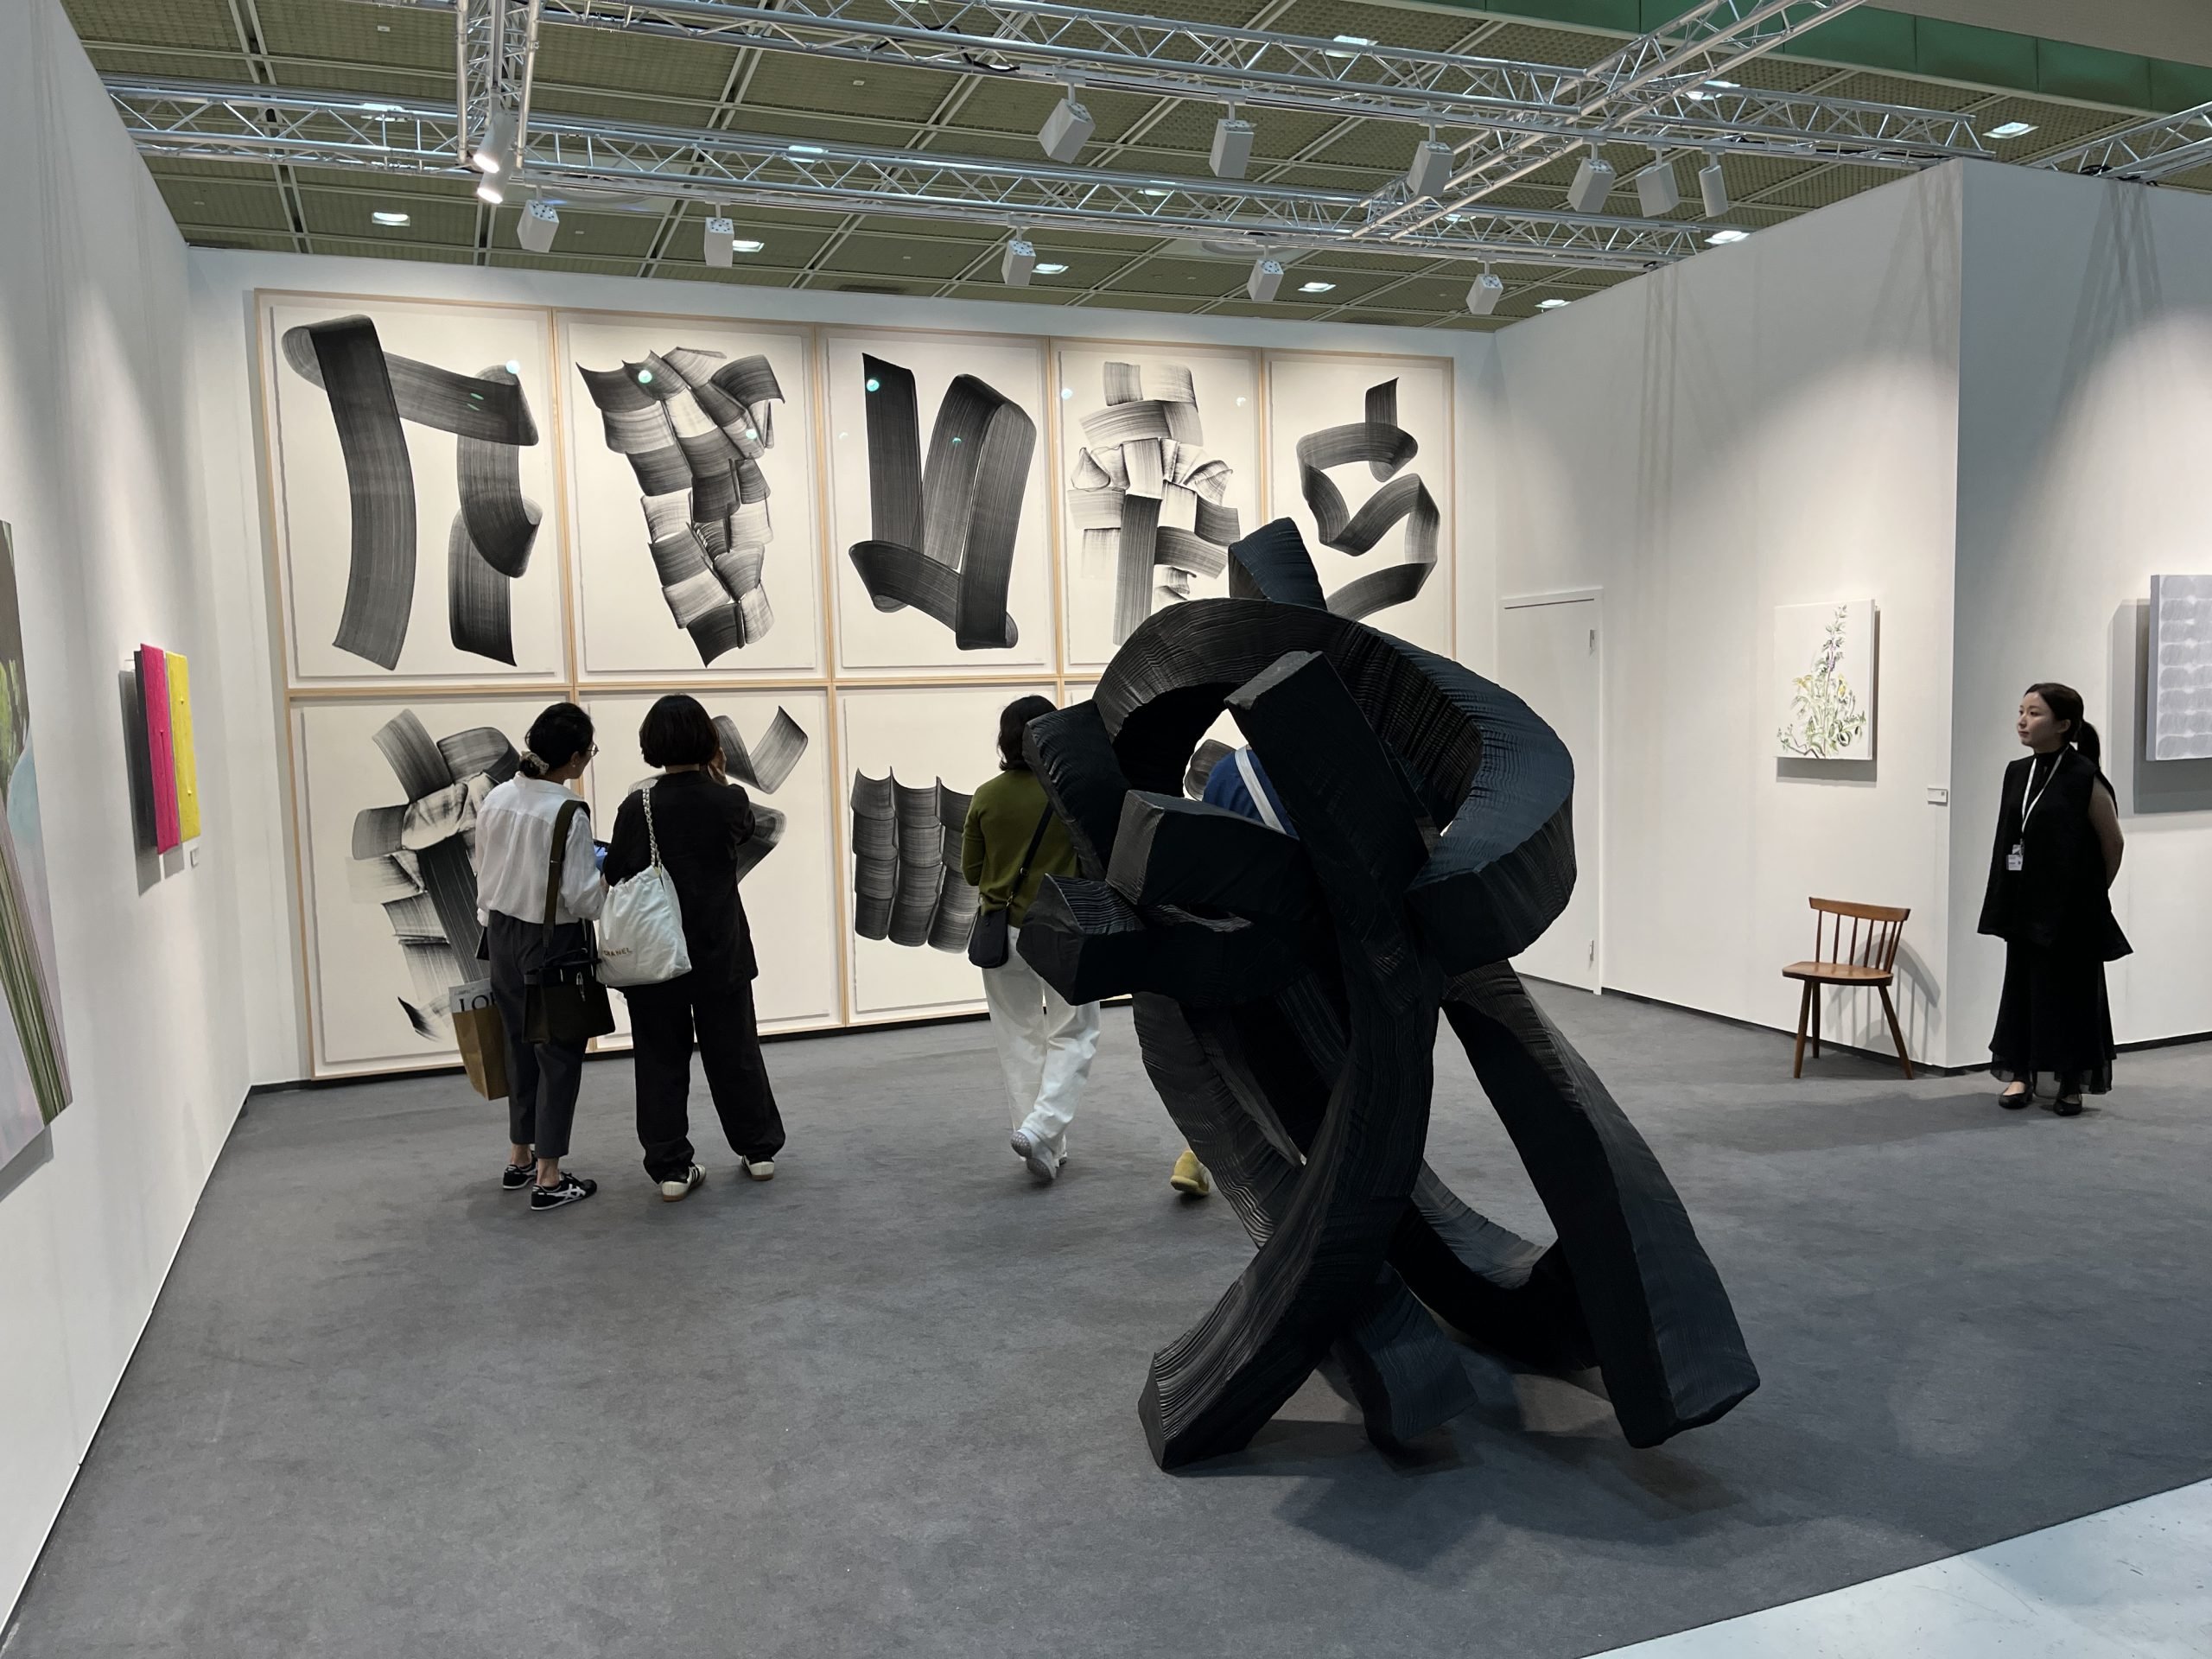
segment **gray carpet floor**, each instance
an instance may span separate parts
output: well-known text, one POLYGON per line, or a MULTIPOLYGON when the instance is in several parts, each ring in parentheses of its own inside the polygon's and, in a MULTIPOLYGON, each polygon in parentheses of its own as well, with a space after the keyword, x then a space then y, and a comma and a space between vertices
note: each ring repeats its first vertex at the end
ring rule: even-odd
MULTIPOLYGON (((1113 1012, 1065 1179, 1033 1188, 1005 1143, 1002 1099, 985 1027, 969 1024, 778 1043, 768 1051, 793 1140, 772 1185, 747 1184, 717 1148, 702 1192, 664 1206, 633 1161, 626 1061, 591 1065, 574 1166, 605 1182, 595 1200, 546 1216, 497 1191, 504 1117, 451 1079, 392 1081, 256 1099, 219 1162, 163 1298, 1 1649, 9 1658, 590 1656, 1505 1655, 1565 1659, 1842 1586, 2212 1475, 2212 1147, 2202 1047, 2122 1057, 2119 1090, 2077 1121, 2000 1112, 1982 1077, 1904 1081, 1878 1062, 1832 1055, 1790 1082, 1787 1040, 1636 1002, 1552 991, 1543 999, 1653 1141, 1732 1291, 1765 1385, 1726 1420, 1651 1452, 1630 1451, 1592 1395, 1469 1357, 1484 1404, 1405 1458, 1378 1456, 1335 1395, 1311 1382, 1245 1453, 1172 1478, 1149 1462, 1134 1407, 1151 1351, 1203 1313, 1249 1255, 1226 1204, 1177 1200, 1164 1180, 1179 1141, 1144 1081, 1126 1013, 1113 1012)), ((1441 1052, 1432 1160, 1471 1203, 1539 1235, 1543 1221, 1462 1056, 1441 1052)))

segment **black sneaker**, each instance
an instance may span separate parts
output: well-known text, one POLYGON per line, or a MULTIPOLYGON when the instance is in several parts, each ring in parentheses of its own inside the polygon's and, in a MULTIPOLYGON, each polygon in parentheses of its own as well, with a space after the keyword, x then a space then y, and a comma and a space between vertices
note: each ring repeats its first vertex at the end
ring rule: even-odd
POLYGON ((534 1184, 535 1162, 532 1160, 505 1166, 500 1181, 501 1190, 507 1192, 522 1191, 534 1184))
POLYGON ((531 1211, 550 1211, 586 1199, 597 1191, 597 1182, 563 1172, 559 1182, 553 1186, 534 1185, 530 1202, 531 1211))

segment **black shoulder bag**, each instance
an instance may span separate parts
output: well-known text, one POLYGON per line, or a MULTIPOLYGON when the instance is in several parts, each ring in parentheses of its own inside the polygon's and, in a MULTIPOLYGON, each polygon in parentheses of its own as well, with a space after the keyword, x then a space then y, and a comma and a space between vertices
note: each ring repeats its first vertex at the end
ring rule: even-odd
MULTIPOLYGON (((980 909, 972 925, 968 953, 970 963, 980 968, 991 969, 1004 966, 1010 956, 1010 906, 980 909)), ((1017 897, 1054 813, 1049 804, 1039 819, 1011 887, 1012 893, 1017 897)))
POLYGON ((584 924, 583 942, 578 949, 555 957, 552 949, 567 847, 574 817, 585 809, 582 800, 572 800, 561 805, 555 822, 545 903, 543 937, 545 957, 533 975, 526 976, 524 1035, 526 1041, 575 1047, 614 1030, 615 1024, 607 988, 595 978, 595 953, 588 922, 584 924))

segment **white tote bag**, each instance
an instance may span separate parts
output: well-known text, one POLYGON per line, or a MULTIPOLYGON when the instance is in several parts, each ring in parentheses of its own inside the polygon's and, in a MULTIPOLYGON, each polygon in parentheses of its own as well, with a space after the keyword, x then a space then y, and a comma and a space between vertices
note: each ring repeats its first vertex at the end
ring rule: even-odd
POLYGON ((599 979, 606 985, 624 988, 658 984, 688 973, 691 966, 684 936, 679 900, 672 878, 661 861, 652 817, 652 786, 641 791, 652 861, 650 867, 609 889, 598 924, 599 979))

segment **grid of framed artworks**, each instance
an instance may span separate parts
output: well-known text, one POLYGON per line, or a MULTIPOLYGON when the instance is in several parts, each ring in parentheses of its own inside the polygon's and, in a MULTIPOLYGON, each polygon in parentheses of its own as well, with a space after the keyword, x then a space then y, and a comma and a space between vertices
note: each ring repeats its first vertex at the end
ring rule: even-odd
POLYGON ((512 772, 528 723, 548 702, 573 696, 595 715, 600 753, 581 785, 602 834, 645 768, 635 731, 655 696, 682 690, 705 703, 773 842, 741 884, 764 968, 755 992, 764 1031, 798 1031, 976 1011, 982 989, 961 949, 971 894, 958 874, 958 822, 969 793, 994 770, 996 713, 1016 695, 1085 696, 1123 638, 1156 608, 1227 592, 1227 546, 1274 516, 1299 521, 1335 607, 1428 649, 1452 652, 1451 360, 850 327, 264 291, 256 301, 276 596, 285 677, 313 1071, 339 1076, 450 1062, 446 992, 474 975, 474 818, 484 794, 512 772))

